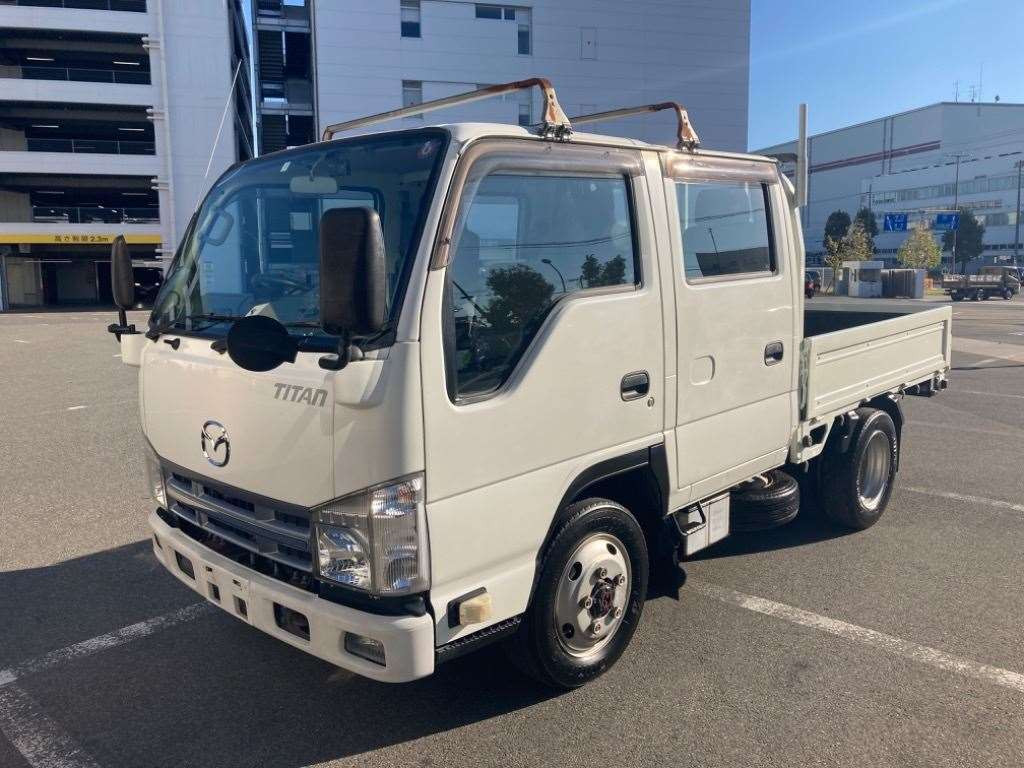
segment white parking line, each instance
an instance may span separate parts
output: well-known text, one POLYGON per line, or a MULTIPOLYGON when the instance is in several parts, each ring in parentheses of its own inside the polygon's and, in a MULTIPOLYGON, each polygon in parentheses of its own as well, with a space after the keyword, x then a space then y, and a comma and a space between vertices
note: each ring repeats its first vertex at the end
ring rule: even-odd
POLYGON ((915 643, 887 634, 817 614, 784 604, 707 583, 688 581, 687 586, 708 597, 758 613, 824 632, 949 672, 1009 688, 1024 694, 1024 675, 1007 670, 951 655, 937 649, 915 643))
POLYGON ((1024 395, 1000 393, 961 389, 957 387, 947 390, 947 393, 959 393, 984 396, 989 397, 1003 397, 1017 399, 1024 399, 1024 395))
POLYGON ((962 433, 968 433, 994 436, 1002 438, 1019 438, 1024 437, 1024 433, 1001 430, 990 430, 947 424, 915 420, 907 422, 906 426, 911 427, 922 427, 940 429, 947 429, 962 433))
POLYGON ((1024 513, 1024 505, 1006 501, 971 495, 960 494, 918 487, 908 486, 903 486, 903 489, 915 493, 964 502, 980 504, 996 508, 1007 509, 1018 512, 1024 513))
POLYGON ((0 730, 32 768, 99 768, 98 763, 76 743, 64 729, 44 712, 38 702, 18 686, 8 686, 0 690, 0 730))
POLYGON ((74 406, 68 407, 65 409, 68 411, 74 411, 84 409, 88 407, 87 405, 78 405, 74 406))
POLYGON ((61 664, 133 641, 153 634, 163 629, 195 619, 203 615, 210 607, 210 603, 200 602, 188 606, 179 610, 130 625, 106 634, 102 635, 56 650, 6 669, 0 669, 0 690, 26 675, 42 671, 61 664))
POLYGON ((998 362, 998 359, 994 358, 987 358, 982 360, 975 364, 977 366, 981 366, 986 365, 990 363, 998 362))
POLYGON ((24 344, 28 344, 32 342, 30 342, 26 340, 18 339, 13 339, 14 342, 24 344))

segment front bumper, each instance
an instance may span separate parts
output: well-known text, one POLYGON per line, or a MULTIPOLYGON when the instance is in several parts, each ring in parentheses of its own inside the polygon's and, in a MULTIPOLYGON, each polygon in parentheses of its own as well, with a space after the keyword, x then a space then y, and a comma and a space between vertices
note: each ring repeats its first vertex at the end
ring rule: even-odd
POLYGON ((155 512, 150 512, 149 522, 154 534, 153 551, 158 560, 183 583, 214 604, 241 620, 295 647, 338 666, 370 678, 386 682, 406 682, 429 675, 434 671, 434 626, 431 616, 379 616, 330 602, 307 592, 246 568, 200 544, 164 522, 155 512), (345 632, 350 632, 380 641, 384 645, 386 665, 381 666, 345 651, 345 632), (308 620, 309 640, 279 627, 274 605, 300 613, 308 620), (191 565, 192 577, 183 569, 179 557, 191 565))

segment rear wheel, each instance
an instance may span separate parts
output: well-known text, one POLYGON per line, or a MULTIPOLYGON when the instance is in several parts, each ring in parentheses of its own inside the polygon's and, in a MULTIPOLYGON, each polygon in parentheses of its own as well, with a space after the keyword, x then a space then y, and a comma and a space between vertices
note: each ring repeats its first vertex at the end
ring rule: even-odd
POLYGON ((978 301, 984 300, 986 297, 983 289, 978 288, 974 293, 973 300, 978 301))
POLYGON ((843 526, 860 530, 865 529, 876 523, 885 510, 891 495, 895 479, 898 453, 898 438, 892 418, 884 411, 871 408, 861 408, 856 411, 858 418, 853 437, 847 451, 842 453, 840 440, 831 441, 823 457, 821 502, 823 510, 829 518, 843 526))
POLYGON ((546 685, 566 689, 578 687, 603 674, 617 661, 630 641, 642 614, 648 580, 648 555, 643 532, 636 519, 627 509, 612 501, 593 498, 573 504, 567 511, 566 519, 551 542, 541 565, 539 580, 532 602, 517 633, 511 640, 509 649, 513 659, 524 671, 546 685))
POLYGON ((950 294, 952 301, 957 302, 961 301, 964 297, 957 291, 955 291, 950 294))
POLYGON ((1004 300, 1008 300, 1012 299, 1013 295, 1013 291, 1009 288, 1005 288, 1003 292, 1002 296, 1004 300))

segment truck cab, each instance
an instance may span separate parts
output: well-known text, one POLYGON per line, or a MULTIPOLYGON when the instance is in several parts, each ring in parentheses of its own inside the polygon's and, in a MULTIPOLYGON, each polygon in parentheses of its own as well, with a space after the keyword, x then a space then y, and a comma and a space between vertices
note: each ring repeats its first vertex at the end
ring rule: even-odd
MULTIPOLYGON (((830 484, 829 514, 852 528, 867 528, 884 512, 896 474, 902 422, 897 399, 908 391, 931 395, 945 386, 950 340, 949 308, 873 322, 851 316, 805 328, 803 250, 794 188, 771 158, 699 150, 691 139, 676 148, 572 131, 550 89, 546 123, 536 129, 487 124, 454 124, 333 139, 261 157, 232 167, 211 188, 183 238, 144 333, 122 321, 114 326, 126 364, 138 366, 142 431, 146 439, 154 555, 181 582, 244 622, 332 663, 380 681, 401 682, 431 674, 438 664, 489 642, 504 640, 521 666, 547 684, 573 688, 609 669, 630 642, 652 579, 673 578, 682 559, 728 534, 731 508, 757 512, 764 498, 797 514, 796 473, 812 470, 830 484)), ((128 298, 114 255, 115 297, 128 298)))

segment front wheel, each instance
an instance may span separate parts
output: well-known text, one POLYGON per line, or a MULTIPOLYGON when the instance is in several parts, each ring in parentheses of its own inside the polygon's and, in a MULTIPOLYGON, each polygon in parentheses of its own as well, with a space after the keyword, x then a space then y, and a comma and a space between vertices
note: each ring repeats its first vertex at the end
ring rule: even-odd
POLYGON ((961 301, 963 297, 962 296, 959 292, 954 291, 950 294, 952 301, 957 302, 961 301))
POLYGON ((613 666, 628 645, 639 622, 646 594, 648 578, 648 555, 643 532, 634 516, 618 503, 593 497, 568 507, 566 518, 551 542, 540 566, 540 575, 532 602, 517 633, 511 640, 509 649, 514 661, 532 677, 551 687, 566 689, 576 688, 598 677, 613 666))
POLYGON ((1012 299, 1013 295, 1014 295, 1012 290, 1008 288, 1004 289, 1002 296, 1004 300, 1008 300, 1012 299))
POLYGON ((822 458, 821 501, 824 512, 830 519, 846 527, 862 530, 874 525, 885 511, 893 489, 898 458, 898 436, 892 419, 885 411, 865 407, 856 410, 858 418, 853 438, 846 452, 841 452, 839 439, 830 441, 822 458))

